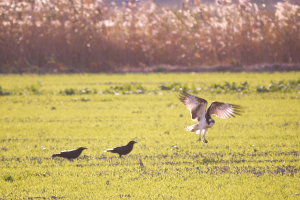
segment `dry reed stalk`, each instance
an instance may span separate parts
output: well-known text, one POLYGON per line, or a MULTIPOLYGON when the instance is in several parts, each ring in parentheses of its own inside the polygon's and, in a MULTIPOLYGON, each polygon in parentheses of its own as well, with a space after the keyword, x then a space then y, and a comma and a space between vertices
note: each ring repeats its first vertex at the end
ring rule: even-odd
POLYGON ((84 1, 69 0, 55 1, 29 1, 32 3, 12 0, 8 0, 0 4, 0 73, 17 73, 30 72, 41 73, 57 71, 62 72, 94 72, 113 71, 117 68, 129 66, 139 67, 163 64, 188 66, 226 64, 237 66, 261 63, 300 63, 300 9, 299 5, 284 2, 277 3, 275 10, 263 10, 256 5, 247 1, 241 1, 239 5, 228 2, 214 5, 206 5, 198 3, 192 6, 184 5, 179 11, 168 7, 160 6, 152 2, 139 5, 128 5, 120 8, 115 5, 107 5, 99 1, 95 3, 84 3, 84 1))

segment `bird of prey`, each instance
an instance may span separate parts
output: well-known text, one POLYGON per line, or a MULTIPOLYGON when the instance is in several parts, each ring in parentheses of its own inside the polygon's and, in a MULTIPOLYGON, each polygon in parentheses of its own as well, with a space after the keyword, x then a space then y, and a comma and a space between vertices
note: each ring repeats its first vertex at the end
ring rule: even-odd
POLYGON ((184 92, 181 92, 179 98, 190 111, 192 120, 194 121, 198 121, 198 123, 193 125, 187 126, 184 127, 186 131, 195 132, 200 135, 199 136, 199 141, 201 141, 201 135, 202 133, 204 138, 203 142, 207 143, 208 142, 205 137, 205 136, 208 132, 208 128, 210 128, 215 124, 215 120, 210 117, 213 115, 215 115, 220 118, 225 119, 233 117, 235 117, 235 115, 239 115, 242 111, 242 107, 238 105, 223 103, 225 102, 212 102, 206 111, 207 106, 207 102, 206 100, 189 94, 184 92))
POLYGON ((138 142, 132 141, 131 140, 128 144, 120 147, 116 147, 112 149, 108 149, 105 151, 103 152, 107 152, 118 153, 120 158, 121 158, 122 155, 126 155, 130 153, 132 151, 133 147, 134 144, 138 142))
POLYGON ((61 157, 69 159, 69 160, 72 159, 78 158, 84 149, 88 149, 84 147, 80 147, 80 148, 67 151, 63 151, 57 154, 55 154, 51 155, 52 158, 57 157, 61 157))

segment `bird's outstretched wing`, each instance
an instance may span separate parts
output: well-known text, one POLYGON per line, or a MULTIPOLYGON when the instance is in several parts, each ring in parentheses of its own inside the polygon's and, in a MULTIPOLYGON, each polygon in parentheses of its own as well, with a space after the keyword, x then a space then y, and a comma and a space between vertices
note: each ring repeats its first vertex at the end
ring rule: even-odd
POLYGON ((228 104, 223 102, 213 102, 209 107, 207 110, 206 116, 207 115, 209 115, 209 118, 211 115, 215 115, 220 118, 225 119, 233 117, 235 117, 235 115, 241 115, 241 113, 243 108, 241 106, 232 104, 228 104))
POLYGON ((207 101, 204 99, 191 95, 187 93, 181 92, 179 98, 190 111, 191 113, 192 120, 195 121, 197 120, 200 121, 200 119, 205 117, 205 112, 207 105, 207 101))

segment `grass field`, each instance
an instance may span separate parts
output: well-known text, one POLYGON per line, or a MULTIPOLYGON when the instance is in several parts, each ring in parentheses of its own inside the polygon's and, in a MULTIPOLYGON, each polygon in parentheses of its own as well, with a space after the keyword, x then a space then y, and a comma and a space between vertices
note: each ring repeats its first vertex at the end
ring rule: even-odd
POLYGON ((291 73, 252 73, 156 74, 96 75, 92 74, 72 75, 16 75, 0 76, 0 148, 0 199, 187 199, 297 199, 300 192, 299 177, 300 164, 299 157, 300 145, 299 110, 299 72, 291 73), (197 141, 198 135, 184 131, 183 126, 193 124, 188 110, 178 99, 178 91, 180 87, 203 98, 207 99, 209 103, 216 100, 245 106, 244 116, 224 120, 214 117, 216 124, 207 135, 208 144, 197 141), (73 149, 81 146, 88 147, 77 160, 71 161, 60 158, 51 159, 50 155, 68 149, 73 149), (108 148, 127 144, 131 139, 138 142, 131 153, 120 160, 117 155, 103 152, 108 148), (234 89, 247 80, 247 88, 242 90, 234 89), (224 86, 226 81, 231 86, 226 89, 218 89, 215 85, 224 86), (276 85, 282 89, 271 90, 270 84, 276 85), (258 88, 264 87, 270 89, 262 93, 258 88))

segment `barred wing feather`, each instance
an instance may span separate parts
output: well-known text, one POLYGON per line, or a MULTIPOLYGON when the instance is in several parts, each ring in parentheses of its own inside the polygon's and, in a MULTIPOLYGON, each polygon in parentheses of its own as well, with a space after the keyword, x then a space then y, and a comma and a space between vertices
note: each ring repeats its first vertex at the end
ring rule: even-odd
POLYGON ((235 117, 235 115, 240 115, 240 114, 242 111, 242 107, 238 105, 223 103, 225 102, 214 102, 208 107, 206 115, 212 116, 210 115, 215 115, 220 118, 225 119, 232 118, 230 117, 235 117))
POLYGON ((205 117, 205 112, 207 105, 207 101, 204 99, 191 95, 187 93, 181 92, 179 98, 190 111, 191 113, 192 120, 195 121, 197 120, 200 121, 200 119, 205 117))

